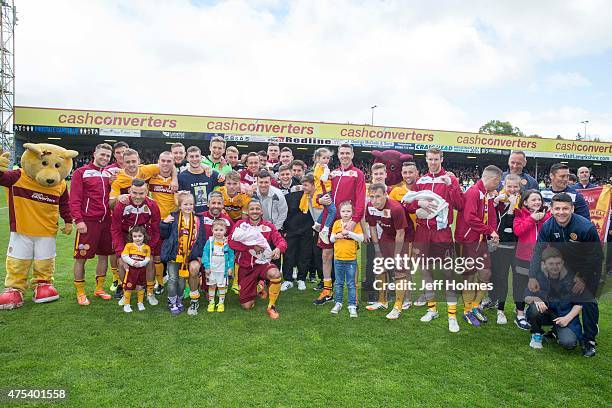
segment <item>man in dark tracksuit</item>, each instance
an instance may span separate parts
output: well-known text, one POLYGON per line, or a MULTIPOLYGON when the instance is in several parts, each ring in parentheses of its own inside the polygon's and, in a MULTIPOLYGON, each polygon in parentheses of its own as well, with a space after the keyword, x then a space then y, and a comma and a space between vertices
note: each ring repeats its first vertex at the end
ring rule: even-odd
MULTIPOLYGON (((542 251, 549 245, 555 247, 560 251, 569 270, 575 273, 573 293, 579 295, 586 290, 595 296, 598 292, 600 282, 603 258, 602 246, 596 228, 588 219, 573 213, 573 199, 566 193, 559 193, 552 197, 551 213, 553 217, 546 221, 538 235, 530 266, 528 287, 531 292, 539 292, 540 286, 536 278, 540 267, 542 251)), ((590 302, 584 302, 582 312, 584 331, 583 340, 583 354, 588 357, 595 356, 595 338, 598 333, 598 323, 599 311, 596 299, 590 302)))
POLYGON ((279 189, 284 193, 288 208, 287 217, 282 228, 283 236, 287 242, 288 246, 287 250, 284 255, 282 269, 284 282, 281 286, 281 292, 293 287, 293 270, 296 265, 298 269, 297 282, 298 290, 306 290, 305 280, 310 266, 313 249, 313 229, 312 231, 313 219, 309 213, 304 213, 300 210, 299 205, 303 194, 303 190, 299 180, 291 175, 291 170, 289 166, 281 165, 278 172, 279 180, 279 189))

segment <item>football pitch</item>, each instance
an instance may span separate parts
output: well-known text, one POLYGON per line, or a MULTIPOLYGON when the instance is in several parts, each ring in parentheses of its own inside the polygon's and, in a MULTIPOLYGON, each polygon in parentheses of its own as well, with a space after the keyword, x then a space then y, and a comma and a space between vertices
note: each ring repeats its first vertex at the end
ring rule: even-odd
MULTIPOLYGON (((454 334, 448 332, 444 305, 440 305, 441 317, 428 324, 419 322, 425 308, 412 308, 396 321, 386 321, 384 311, 368 312, 362 305, 358 319, 350 319, 345 307, 337 318, 330 315, 331 304, 316 307, 311 303, 316 294, 311 285, 303 293, 294 289, 281 293, 278 304, 281 318, 275 321, 268 319, 263 300, 250 312, 240 311, 236 295, 228 295, 226 312, 209 314, 203 306, 198 316, 172 317, 165 306, 165 296, 156 307, 146 305, 146 311, 127 314, 113 301, 93 300, 94 266, 91 262, 86 271, 87 290, 92 304, 87 307, 77 306, 72 279, 72 236, 59 235, 55 281, 62 299, 49 304, 34 305, 28 291, 24 308, 0 312, 0 359, 5 368, 0 371, 0 389, 67 389, 68 397, 61 406, 178 406, 473 406, 545 406, 586 407, 609 406, 611 400, 612 346, 612 305, 609 298, 600 301, 600 332, 596 357, 589 359, 582 357, 580 350, 565 351, 555 344, 546 344, 543 350, 529 349, 529 334, 513 325, 512 301, 507 306, 508 325, 496 326, 493 311, 487 311, 490 322, 480 328, 473 328, 460 321, 461 332, 454 334)), ((5 195, 0 192, 0 278, 4 280, 4 266, 9 230, 5 195)), ((21 403, 10 404, 3 398, 0 406, 16 406, 21 403)))

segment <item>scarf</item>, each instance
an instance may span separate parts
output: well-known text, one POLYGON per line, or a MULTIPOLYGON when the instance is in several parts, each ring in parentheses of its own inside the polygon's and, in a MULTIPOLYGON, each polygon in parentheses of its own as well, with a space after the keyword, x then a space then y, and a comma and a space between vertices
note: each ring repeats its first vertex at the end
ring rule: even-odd
POLYGON ((178 229, 178 243, 177 254, 175 260, 175 262, 180 264, 179 271, 179 277, 185 278, 189 278, 188 261, 188 254, 196 240, 195 215, 192 213, 189 220, 188 225, 185 225, 185 220, 181 211, 179 214, 177 225, 178 229))

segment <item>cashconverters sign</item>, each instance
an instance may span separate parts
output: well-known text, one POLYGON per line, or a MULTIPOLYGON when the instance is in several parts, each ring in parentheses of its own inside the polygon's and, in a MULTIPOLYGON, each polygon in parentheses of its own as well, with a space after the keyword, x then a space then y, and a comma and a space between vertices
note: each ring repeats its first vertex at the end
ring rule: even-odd
POLYGON ((213 133, 258 136, 293 139, 305 138, 341 140, 353 141, 360 145, 379 142, 390 143, 401 145, 434 145, 456 147, 458 152, 475 148, 515 150, 524 150, 534 156, 539 155, 558 158, 612 161, 612 142, 586 142, 540 138, 532 138, 445 131, 344 124, 257 119, 139 113, 104 111, 72 110, 29 107, 15 107, 14 121, 15 125, 30 125, 63 127, 157 131, 213 133))

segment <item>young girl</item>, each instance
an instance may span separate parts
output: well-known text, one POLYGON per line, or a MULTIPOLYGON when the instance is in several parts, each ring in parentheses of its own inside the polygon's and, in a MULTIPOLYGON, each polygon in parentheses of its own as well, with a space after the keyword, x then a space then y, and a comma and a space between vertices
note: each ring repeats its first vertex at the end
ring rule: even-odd
MULTIPOLYGON (((314 165, 315 191, 313 195, 303 195, 300 202, 300 210, 306 214, 308 211, 308 201, 312 200, 311 205, 315 208, 324 208, 316 200, 327 194, 331 195, 331 181, 329 180, 330 170, 328 166, 331 156, 331 151, 323 147, 315 150, 314 157, 314 165)), ((333 197, 330 205, 326 206, 327 210, 327 216, 325 220, 323 228, 320 227, 323 223, 323 212, 320 214, 312 228, 319 232, 319 236, 322 242, 329 245, 329 231, 336 217, 336 208, 333 202, 333 197)))
POLYGON ((168 295, 168 308, 173 315, 179 315, 183 310, 182 295, 186 285, 186 279, 190 278, 190 294, 191 301, 188 311, 188 315, 197 315, 199 304, 199 293, 195 278, 190 276, 190 263, 199 263, 198 258, 201 254, 205 239, 204 221, 194 213, 194 197, 190 192, 180 191, 177 196, 179 211, 171 213, 161 222, 160 229, 161 238, 164 240, 162 245, 161 256, 162 261, 167 263, 168 279, 167 285, 168 295))
POLYGON ((224 312, 224 305, 228 276, 232 271, 234 267, 234 251, 228 247, 226 236, 227 228, 225 221, 221 219, 213 220, 212 227, 212 236, 207 241, 203 250, 202 261, 205 270, 208 289, 208 297, 209 299, 208 312, 215 312, 215 295, 218 289, 218 295, 219 301, 217 305, 217 312, 224 312))
POLYGON ((516 211, 513 226, 515 235, 517 236, 516 263, 515 273, 513 273, 513 296, 515 300, 516 310, 517 315, 514 323, 522 330, 529 330, 530 326, 526 319, 524 311, 525 307, 524 294, 528 281, 528 273, 534 247, 538 234, 543 224, 551 217, 550 213, 545 210, 541 193, 536 190, 528 190, 524 192, 519 205, 519 209, 516 211))
POLYGON ((151 247, 145 243, 148 239, 145 228, 141 226, 134 226, 128 234, 128 241, 122 253, 122 259, 126 265, 125 275, 123 284, 124 294, 124 301, 123 308, 124 312, 129 313, 133 311, 130 304, 132 291, 136 288, 137 294, 137 306, 139 311, 144 311, 144 289, 146 285, 146 268, 151 259, 151 247))
POLYGON ((345 227, 351 220, 353 213, 353 208, 350 202, 346 201, 339 204, 341 219, 336 221, 333 225, 331 239, 334 244, 334 267, 336 279, 334 288, 335 304, 331 311, 332 315, 337 315, 343 307, 343 299, 344 287, 345 281, 348 291, 348 308, 350 317, 357 317, 356 279, 357 263, 357 255, 359 243, 363 241, 364 237, 360 224, 356 224, 354 231, 348 231, 345 227))
MULTIPOLYGON (((515 267, 516 245, 517 238, 513 227, 515 214, 518 210, 518 204, 520 200, 521 177, 515 174, 508 174, 504 180, 504 184, 503 188, 494 200, 498 219, 497 232, 500 238, 498 247, 490 254, 491 258, 493 290, 490 292, 489 307, 493 307, 497 301, 497 324, 507 324, 507 319, 504 312, 505 302, 508 292, 508 273, 511 268, 513 275, 516 274, 515 267)), ((485 301, 482 302, 484 307, 485 301)))

